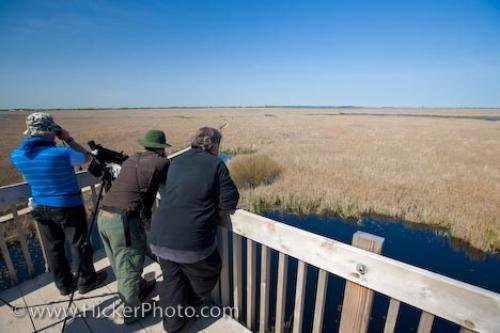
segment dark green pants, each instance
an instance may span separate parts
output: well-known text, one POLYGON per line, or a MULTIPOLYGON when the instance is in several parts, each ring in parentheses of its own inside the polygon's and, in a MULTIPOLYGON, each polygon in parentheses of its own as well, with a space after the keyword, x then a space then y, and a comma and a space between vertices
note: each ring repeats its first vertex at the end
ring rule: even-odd
POLYGON ((118 283, 118 291, 126 305, 132 306, 136 306, 140 304, 139 296, 140 292, 140 281, 143 269, 144 261, 144 256, 147 250, 146 235, 144 228, 139 218, 126 216, 101 210, 98 216, 98 225, 99 231, 105 250, 110 262, 118 283), (128 219, 130 231, 130 246, 126 245, 125 231, 123 225, 123 218, 128 219))

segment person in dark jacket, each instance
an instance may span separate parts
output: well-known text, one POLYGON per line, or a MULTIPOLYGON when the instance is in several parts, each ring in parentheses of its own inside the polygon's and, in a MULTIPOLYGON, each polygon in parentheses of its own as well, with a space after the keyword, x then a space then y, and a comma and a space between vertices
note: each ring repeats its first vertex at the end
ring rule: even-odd
POLYGON ((177 310, 174 316, 164 316, 163 323, 165 330, 171 333, 182 329, 187 319, 184 313, 177 313, 189 306, 200 306, 207 303, 211 291, 217 283, 221 267, 221 260, 217 250, 216 233, 218 219, 222 215, 235 212, 239 198, 239 193, 230 176, 225 164, 218 156, 221 133, 214 128, 204 127, 199 129, 191 144, 192 149, 174 159, 170 166, 164 193, 160 192, 162 201, 153 215, 151 227, 150 246, 153 253, 158 257, 163 275, 163 285, 160 289, 160 303, 166 312, 168 308, 177 310))
POLYGON ((148 294, 155 289, 156 280, 147 281, 141 277, 144 263, 144 257, 147 251, 146 225, 150 221, 152 208, 159 186, 165 183, 169 162, 166 156, 165 148, 170 146, 166 141, 165 132, 158 130, 150 130, 139 142, 146 150, 137 153, 126 160, 122 165, 120 173, 109 191, 103 199, 98 217, 99 232, 118 283, 118 291, 125 304, 123 316, 124 323, 129 324, 147 315, 146 311, 138 310, 148 294))

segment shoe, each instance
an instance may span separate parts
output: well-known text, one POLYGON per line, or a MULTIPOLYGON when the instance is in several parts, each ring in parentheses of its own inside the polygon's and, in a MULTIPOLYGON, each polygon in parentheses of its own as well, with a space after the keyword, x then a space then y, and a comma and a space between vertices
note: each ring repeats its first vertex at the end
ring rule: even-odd
POLYGON ((156 280, 146 280, 142 278, 141 277, 140 284, 140 291, 139 298, 141 302, 145 300, 150 293, 155 289, 156 284, 156 280))
POLYGON ((74 290, 75 292, 76 286, 74 285, 71 287, 67 287, 59 289, 60 294, 61 296, 65 296, 70 295, 74 290))
POLYGON ((196 332, 200 330, 198 329, 190 330, 189 324, 186 319, 188 318, 179 318, 183 321, 179 321, 178 327, 174 329, 171 327, 167 327, 171 325, 167 324, 167 323, 164 317, 162 321, 164 331, 170 333, 180 333, 184 331, 189 332, 196 332))
POLYGON ((93 279, 87 284, 78 286, 78 290, 80 294, 85 294, 101 286, 106 279, 107 277, 107 272, 103 270, 103 271, 96 272, 96 273, 93 279))
POLYGON ((153 300, 152 301, 144 302, 137 306, 136 307, 124 306, 123 315, 124 324, 129 325, 133 323, 146 317, 152 313, 157 305, 157 301, 153 300))
POLYGON ((210 295, 210 294, 203 296, 198 295, 193 292, 191 295, 190 301, 189 301, 191 306, 200 308, 204 306, 209 306, 215 305, 215 304, 210 295))
POLYGON ((69 278, 68 278, 65 280, 70 282, 66 282, 63 287, 59 288, 60 295, 65 296, 69 295, 76 289, 76 285, 74 276, 71 274, 69 278))

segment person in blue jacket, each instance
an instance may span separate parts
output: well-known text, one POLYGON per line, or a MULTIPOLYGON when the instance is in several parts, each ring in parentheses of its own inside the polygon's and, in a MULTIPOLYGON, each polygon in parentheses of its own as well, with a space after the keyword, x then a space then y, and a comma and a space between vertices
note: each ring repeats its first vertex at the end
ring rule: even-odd
POLYGON ((62 295, 69 295, 77 287, 80 293, 84 294, 100 286, 106 278, 106 271, 96 273, 93 264, 93 250, 90 243, 86 244, 87 230, 87 218, 80 189, 75 172, 74 167, 82 165, 89 161, 90 157, 86 150, 73 139, 68 132, 55 123, 51 115, 45 112, 37 112, 29 115, 26 121, 27 129, 24 133, 28 136, 11 153, 12 164, 20 171, 30 188, 34 206, 32 215, 37 222, 47 242, 47 256, 49 268, 53 275, 56 286, 62 295), (72 270, 65 251, 65 240, 70 242, 75 270, 80 266, 80 276, 77 282, 72 270), (56 138, 66 143, 67 147, 56 146, 56 138))

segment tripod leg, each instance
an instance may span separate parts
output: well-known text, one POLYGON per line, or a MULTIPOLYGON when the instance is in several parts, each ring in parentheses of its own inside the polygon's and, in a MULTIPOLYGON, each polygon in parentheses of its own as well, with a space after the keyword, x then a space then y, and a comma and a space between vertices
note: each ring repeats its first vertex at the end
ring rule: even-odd
POLYGON ((12 305, 11 303, 7 301, 2 298, 0 298, 0 302, 4 303, 6 305, 13 311, 14 311, 18 308, 17 307, 12 305))
MULTIPOLYGON (((89 243, 92 231, 97 219, 97 215, 102 197, 103 191, 107 184, 107 180, 103 178, 99 191, 97 200, 94 209, 92 213, 91 221, 87 235, 82 247, 86 247, 89 243)), ((76 290, 75 288, 72 292, 67 306, 66 313, 69 313, 72 303, 73 305, 74 295, 76 290)), ((77 269, 76 278, 77 282, 79 278, 81 273, 81 262, 77 269)), ((62 328, 61 332, 63 333, 65 329, 68 317, 67 315, 64 319, 62 328)))

